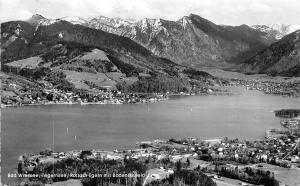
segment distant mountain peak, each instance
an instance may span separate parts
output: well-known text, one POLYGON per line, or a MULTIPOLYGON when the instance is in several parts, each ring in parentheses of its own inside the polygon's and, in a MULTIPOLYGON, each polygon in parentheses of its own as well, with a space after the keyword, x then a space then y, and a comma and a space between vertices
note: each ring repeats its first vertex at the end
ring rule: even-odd
POLYGON ((92 24, 99 28, 103 26, 100 25, 103 24, 114 28, 118 28, 123 26, 127 26, 132 24, 135 22, 132 20, 127 20, 119 18, 111 18, 107 17, 100 15, 102 16, 99 16, 91 18, 88 19, 88 23, 91 24, 92 24))
POLYGON ((26 21, 27 22, 30 24, 35 26, 39 24, 42 20, 46 20, 47 19, 43 16, 39 14, 34 14, 33 16, 26 21))
POLYGON ((264 32, 268 34, 269 35, 273 35, 276 39, 280 39, 286 35, 287 35, 297 30, 298 29, 300 29, 300 26, 295 25, 283 24, 274 23, 272 24, 262 24, 254 25, 251 27, 262 32, 264 32))
POLYGON ((74 16, 70 16, 54 19, 50 19, 46 18, 43 16, 39 14, 34 14, 31 18, 26 21, 27 22, 32 25, 37 27, 41 25, 50 25, 60 21, 66 21, 73 24, 78 24, 83 25, 88 21, 84 19, 79 17, 74 16))
POLYGON ((62 20, 67 21, 73 24, 84 24, 88 21, 80 17, 72 16, 66 16, 68 17, 59 18, 59 20, 62 20))
POLYGON ((34 14, 34 16, 33 14, 31 18, 40 19, 45 19, 45 17, 39 14, 34 14))
POLYGON ((216 24, 212 22, 207 19, 204 18, 199 15, 198 15, 191 13, 189 16, 189 18, 194 19, 198 21, 200 21, 208 24, 215 25, 216 25, 216 24))
POLYGON ((189 17, 190 18, 192 23, 197 27, 204 30, 205 31, 213 30, 218 31, 220 30, 220 26, 219 26, 212 22, 198 15, 194 14, 190 14, 189 17))

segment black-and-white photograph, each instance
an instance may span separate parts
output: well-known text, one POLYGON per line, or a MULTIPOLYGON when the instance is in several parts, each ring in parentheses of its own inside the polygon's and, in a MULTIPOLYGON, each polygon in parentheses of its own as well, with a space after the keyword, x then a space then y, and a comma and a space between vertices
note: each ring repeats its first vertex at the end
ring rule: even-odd
POLYGON ((0 185, 7 186, 197 186, 300 186, 300 0, 0 0, 1 44, 1 121, 1 170, 0 185))

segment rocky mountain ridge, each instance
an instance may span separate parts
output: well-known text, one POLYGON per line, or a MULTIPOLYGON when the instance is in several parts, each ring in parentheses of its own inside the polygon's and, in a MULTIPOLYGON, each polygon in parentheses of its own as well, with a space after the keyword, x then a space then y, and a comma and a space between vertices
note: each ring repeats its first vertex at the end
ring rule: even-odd
MULTIPOLYGON (((201 67, 205 66, 216 67, 225 67, 238 65, 239 70, 246 73, 262 73, 290 75, 297 74, 294 69, 291 74, 286 71, 293 65, 282 65, 280 73, 277 66, 274 70, 266 70, 264 62, 249 62, 261 55, 265 51, 276 42, 281 43, 285 43, 285 36, 281 40, 277 40, 295 28, 288 25, 258 25, 250 27, 246 25, 234 26, 218 25, 195 14, 183 17, 177 21, 171 21, 160 19, 125 20, 118 18, 109 18, 102 16, 85 19, 74 17, 66 17, 59 19, 48 19, 40 15, 35 15, 25 22, 21 21, 15 21, 1 24, 4 26, 1 38, 4 62, 27 57, 24 53, 31 52, 30 56, 34 55, 34 51, 39 51, 41 46, 45 47, 44 41, 37 42, 40 38, 45 36, 52 42, 61 40, 89 45, 112 48, 116 53, 120 53, 138 58, 147 56, 148 60, 153 58, 153 56, 158 56, 189 67, 201 67), (131 46, 127 46, 129 42, 131 46)), ((286 63, 290 62, 285 60, 286 63)))
POLYGON ((300 77, 300 30, 299 30, 287 35, 277 42, 272 44, 271 46, 263 50, 248 60, 243 64, 239 68, 241 72, 254 74, 259 73, 264 73, 274 75, 289 76, 293 76, 300 77))
POLYGON ((220 67, 225 67, 233 63, 240 63, 277 40, 274 36, 250 27, 246 25, 236 26, 227 26, 217 25, 195 14, 190 14, 189 16, 185 16, 176 21, 170 21, 162 19, 150 19, 146 18, 141 20, 131 21, 133 20, 125 20, 118 18, 110 18, 102 16, 87 19, 77 18, 64 18, 52 20, 38 15, 33 16, 28 22, 33 25, 37 26, 42 25, 50 25, 60 21, 67 21, 73 24, 79 24, 84 26, 127 37, 135 41, 150 50, 156 55, 169 59, 179 64, 195 67, 209 66, 220 67), (32 19, 37 21, 32 21, 32 19))

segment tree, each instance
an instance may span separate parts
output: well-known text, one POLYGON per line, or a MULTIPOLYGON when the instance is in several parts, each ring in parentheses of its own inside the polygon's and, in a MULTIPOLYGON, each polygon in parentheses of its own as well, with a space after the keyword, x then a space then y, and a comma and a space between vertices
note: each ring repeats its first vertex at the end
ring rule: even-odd
POLYGON ((182 166, 182 164, 180 160, 178 161, 177 161, 175 165, 176 165, 176 170, 179 171, 181 170, 182 166))
POLYGON ((190 165, 190 159, 188 157, 186 162, 189 168, 190 165))

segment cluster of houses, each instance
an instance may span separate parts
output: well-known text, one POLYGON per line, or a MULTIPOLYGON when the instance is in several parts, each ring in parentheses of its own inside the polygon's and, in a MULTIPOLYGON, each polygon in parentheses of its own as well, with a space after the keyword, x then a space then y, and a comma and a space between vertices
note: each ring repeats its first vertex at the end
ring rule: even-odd
POLYGON ((281 121, 281 125, 284 127, 296 129, 300 127, 300 116, 297 117, 281 121))
POLYGON ((103 90, 98 90, 94 92, 84 93, 76 92, 67 92, 63 90, 57 89, 52 86, 51 83, 45 82, 41 82, 42 88, 39 90, 31 89, 27 89, 19 85, 12 83, 7 83, 3 88, 3 93, 1 101, 1 106, 4 107, 9 106, 32 105, 62 104, 113 104, 136 103, 155 102, 167 99, 167 95, 161 94, 153 94, 149 95, 137 94, 126 94, 119 91, 114 90, 107 88, 103 88, 103 90))
POLYGON ((138 160, 143 158, 145 159, 150 158, 157 161, 166 159, 174 163, 180 160, 192 158, 212 162, 216 160, 221 161, 233 161, 242 164, 268 163, 284 167, 300 167, 300 139, 283 136, 279 138, 274 138, 256 141, 249 141, 234 139, 233 141, 226 138, 222 139, 208 140, 200 140, 193 138, 189 138, 181 140, 173 140, 165 141, 159 140, 140 142, 137 144, 140 148, 129 150, 120 151, 116 150, 112 151, 92 150, 83 151, 81 150, 74 150, 66 152, 53 152, 50 150, 29 156, 29 164, 27 164, 28 172, 32 169, 39 163, 54 162, 69 158, 74 159, 80 159, 84 158, 89 159, 114 160, 121 161, 128 159, 138 160))
POLYGON ((281 136, 280 138, 274 138, 255 141, 236 140, 220 139, 199 141, 199 140, 191 138, 182 140, 177 140, 175 145, 171 143, 172 145, 168 143, 156 145, 154 146, 158 152, 165 152, 166 157, 177 161, 183 158, 190 158, 201 159, 207 161, 216 161, 214 160, 223 161, 232 161, 243 164, 259 163, 263 162, 285 167, 300 167, 300 141, 298 138, 294 137, 281 136), (170 147, 168 151, 164 151, 166 144, 170 147))
POLYGON ((246 87, 247 90, 255 90, 262 91, 267 94, 281 95, 284 96, 294 96, 299 97, 300 95, 300 83, 298 82, 279 82, 265 81, 249 80, 235 79, 237 80, 232 80, 231 85, 239 86, 243 86, 246 87))

